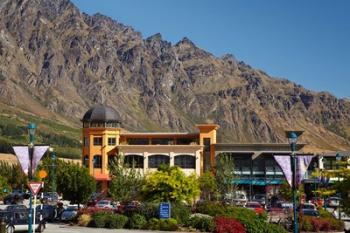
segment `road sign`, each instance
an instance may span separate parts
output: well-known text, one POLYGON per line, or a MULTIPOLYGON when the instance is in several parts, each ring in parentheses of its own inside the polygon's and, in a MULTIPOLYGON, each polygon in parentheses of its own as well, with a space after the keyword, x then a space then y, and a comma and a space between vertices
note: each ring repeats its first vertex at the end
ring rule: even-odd
POLYGON ((160 219, 169 219, 171 216, 171 208, 170 203, 166 202, 161 202, 163 203, 160 203, 159 211, 159 215, 160 219))
POLYGON ((42 182, 28 182, 28 185, 33 195, 37 195, 41 188, 42 182))

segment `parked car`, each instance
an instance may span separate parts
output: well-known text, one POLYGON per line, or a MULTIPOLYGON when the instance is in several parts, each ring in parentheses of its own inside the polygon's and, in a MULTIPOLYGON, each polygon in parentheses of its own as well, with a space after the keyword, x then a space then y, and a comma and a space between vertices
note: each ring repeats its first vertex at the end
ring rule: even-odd
POLYGON ((25 199, 26 196, 25 193, 17 191, 15 191, 11 193, 4 197, 3 202, 5 205, 22 204, 24 199, 25 199))
POLYGON ((44 204, 43 206, 39 205, 36 207, 36 211, 38 215, 42 214, 43 219, 47 221, 48 222, 53 222, 56 218, 57 214, 56 207, 52 205, 50 205, 44 204))
POLYGON ((66 222, 66 221, 70 221, 72 220, 77 216, 78 212, 78 206, 76 205, 70 205, 64 210, 63 211, 61 215, 60 220, 66 222))
POLYGON ((257 214, 262 214, 264 212, 264 208, 263 207, 259 202, 247 202, 247 205, 246 203, 245 208, 251 209, 252 210, 257 214))
POLYGON ((52 204, 56 205, 59 199, 59 196, 57 192, 44 192, 44 193, 39 195, 39 197, 42 203, 47 204, 52 204))
POLYGON ((316 206, 314 204, 310 203, 303 203, 302 205, 301 203, 298 209, 304 210, 305 209, 310 210, 308 209, 313 210, 317 210, 316 206))
POLYGON ((301 209, 301 213, 306 216, 319 217, 320 215, 318 211, 314 209, 301 209))
POLYGON ((266 205, 266 195, 264 194, 255 194, 253 197, 252 201, 255 202, 257 202, 264 206, 266 205))
POLYGON ((225 195, 224 202, 227 204, 233 204, 237 206, 245 206, 247 202, 247 197, 245 192, 243 191, 236 191, 232 193, 228 193, 225 195))
POLYGON ((96 207, 100 208, 115 209, 117 207, 117 203, 110 199, 103 199, 99 200, 96 204, 96 207))
POLYGON ((339 206, 341 201, 341 198, 337 197, 330 197, 326 199, 326 205, 327 207, 331 207, 335 208, 339 206))
MULTIPOLYGON (((25 206, 21 205, 15 206, 17 205, 10 205, 12 206, 7 206, 5 210, 1 211, 0 212, 0 217, 5 219, 7 233, 12 233, 16 231, 28 231, 28 210, 25 206)), ((43 232, 45 228, 45 221, 40 221, 39 215, 36 215, 36 224, 32 227, 38 232, 43 232)))

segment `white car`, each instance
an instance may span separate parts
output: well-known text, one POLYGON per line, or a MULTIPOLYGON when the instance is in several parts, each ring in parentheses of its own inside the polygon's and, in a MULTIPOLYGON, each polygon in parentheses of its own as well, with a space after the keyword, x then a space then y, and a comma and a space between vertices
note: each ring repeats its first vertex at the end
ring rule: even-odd
POLYGON ((243 191, 235 191, 232 193, 228 193, 225 195, 224 202, 227 204, 233 204, 237 206, 240 206, 244 207, 247 203, 248 200, 245 192, 243 191))

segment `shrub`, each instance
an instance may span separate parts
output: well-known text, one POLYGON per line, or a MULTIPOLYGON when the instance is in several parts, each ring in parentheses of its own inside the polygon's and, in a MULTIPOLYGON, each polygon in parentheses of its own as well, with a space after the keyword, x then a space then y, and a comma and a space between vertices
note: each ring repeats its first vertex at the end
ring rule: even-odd
MULTIPOLYGON (((336 219, 332 217, 321 217, 319 218, 307 216, 301 216, 299 221, 300 223, 300 229, 304 231, 311 231, 315 232, 320 231, 343 231, 344 227, 343 222, 336 219)), ((322 216, 327 216, 327 213, 323 213, 322 216)))
POLYGON ((176 219, 171 218, 169 219, 161 219, 159 222, 159 230, 166 231, 176 231, 178 228, 176 219))
POLYGON ((175 219, 179 225, 185 225, 187 222, 190 216, 191 212, 191 208, 182 202, 176 202, 171 204, 171 217, 175 219))
POLYGON ((102 228, 106 226, 107 220, 107 219, 110 215, 110 213, 106 212, 96 212, 96 213, 92 215, 92 219, 93 225, 94 226, 98 228, 102 228))
POLYGON ((124 227, 128 221, 128 217, 125 216, 120 214, 113 214, 111 215, 110 215, 106 223, 107 227, 114 229, 120 229, 124 227))
POLYGON ((133 214, 129 220, 129 227, 132 229, 141 229, 145 228, 146 224, 147 224, 147 220, 146 220, 145 216, 138 214, 133 214))
POLYGON ((148 222, 148 229, 151 230, 158 230, 160 229, 159 224, 159 219, 155 218, 151 218, 148 222))
POLYGON ((87 214, 83 214, 79 216, 78 219, 78 224, 79 226, 83 226, 85 227, 89 225, 91 221, 92 217, 91 219, 91 215, 87 214))
POLYGON ((245 226, 244 228, 243 224, 236 220, 231 218, 223 217, 217 217, 214 219, 215 223, 215 233, 246 233, 245 226))
POLYGON ((191 216, 188 222, 188 225, 203 232, 212 232, 215 228, 215 224, 212 217, 203 215, 202 216, 198 215, 194 215, 196 216, 191 216))
POLYGON ((197 204, 197 206, 196 211, 199 213, 207 214, 214 217, 216 216, 225 215, 226 210, 225 206, 220 203, 216 202, 204 201, 206 202, 204 202, 197 204))
POLYGON ((159 217, 159 204, 157 203, 153 203, 147 202, 149 203, 143 203, 138 209, 137 213, 138 213, 145 216, 147 220, 148 219, 157 218, 159 217))

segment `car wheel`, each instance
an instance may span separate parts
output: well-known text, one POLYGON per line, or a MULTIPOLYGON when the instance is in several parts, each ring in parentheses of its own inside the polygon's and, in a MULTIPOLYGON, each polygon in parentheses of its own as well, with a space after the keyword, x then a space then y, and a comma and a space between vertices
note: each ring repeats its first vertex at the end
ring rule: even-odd
POLYGON ((7 231, 5 232, 10 233, 14 233, 15 231, 15 230, 14 226, 10 225, 9 226, 8 225, 6 229, 7 231))

